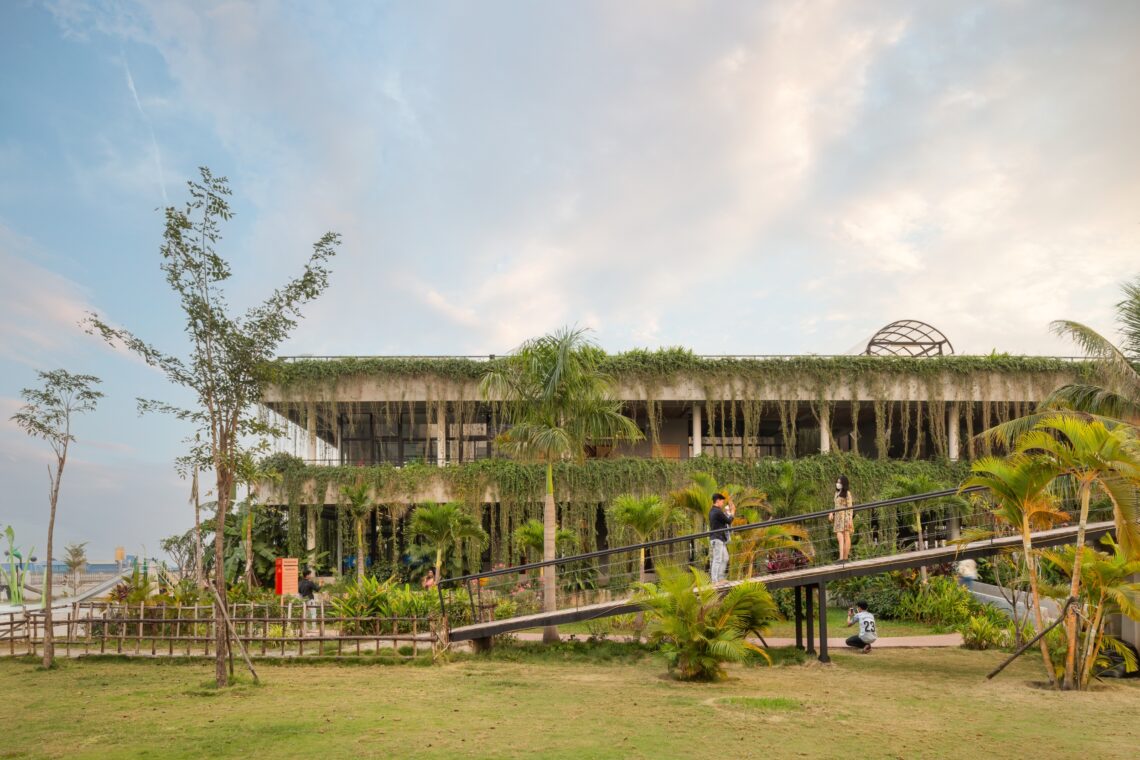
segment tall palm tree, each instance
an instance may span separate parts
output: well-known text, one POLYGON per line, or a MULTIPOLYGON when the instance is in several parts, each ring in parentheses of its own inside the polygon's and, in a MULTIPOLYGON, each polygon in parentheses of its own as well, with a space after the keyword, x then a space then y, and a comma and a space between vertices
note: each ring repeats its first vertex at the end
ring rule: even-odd
POLYGON ((1140 277, 1123 285, 1124 299, 1116 304, 1116 316, 1124 342, 1120 348, 1094 330, 1078 322, 1060 319, 1050 325, 1056 335, 1072 338, 1097 364, 1104 384, 1079 383, 1069 384, 1055 390, 1042 404, 1047 408, 1066 408, 1124 421, 1134 426, 1140 423, 1140 375, 1135 364, 1140 357, 1140 277))
POLYGON ((1137 363, 1140 359, 1140 277, 1121 286, 1125 297, 1116 304, 1116 318, 1123 340, 1120 348, 1090 327, 1072 320, 1056 320, 1049 327, 1054 334, 1072 339, 1096 364, 1100 382, 1077 382, 1060 386, 1042 400, 1034 413, 997 426, 980 434, 995 442, 1009 447, 1044 418, 1058 415, 1097 419, 1110 427, 1123 423, 1134 428, 1140 425, 1140 374, 1137 370, 1137 363))
POLYGON ((490 538, 479 524, 456 503, 434 503, 428 502, 418 506, 413 513, 410 526, 413 535, 424 538, 436 551, 435 568, 435 578, 441 578, 440 572, 445 554, 458 546, 465 540, 475 540, 481 548, 486 546, 490 538))
MULTIPOLYGON (((662 534, 670 528, 685 522, 684 516, 676 506, 655 495, 640 497, 627 494, 616 496, 609 510, 609 516, 614 525, 623 533, 633 534, 639 544, 649 540, 656 534, 662 534)), ((646 551, 644 547, 639 550, 638 581, 644 583, 646 579, 646 551)))
POLYGON ((347 503, 347 508, 353 519, 356 545, 356 573, 358 582, 364 580, 365 548, 364 534, 366 521, 372 510, 374 505, 371 495, 371 487, 365 482, 360 482, 352 486, 342 486, 341 492, 347 503))
MULTIPOLYGON (((1078 683, 1082 689, 1087 688, 1095 664, 1105 640, 1104 625, 1108 615, 1123 614, 1135 620, 1140 620, 1140 582, 1129 580, 1140 572, 1140 559, 1128 556, 1110 537, 1107 541, 1111 553, 1096 551, 1089 547, 1083 548, 1081 564, 1083 568, 1082 596, 1087 612, 1084 643, 1078 668, 1078 683)), ((1044 559, 1070 577, 1077 563, 1075 546, 1043 552, 1044 559)))
MULTIPOLYGON (((622 413, 622 402, 613 396, 613 380, 602 371, 600 365, 605 353, 586 337, 586 330, 568 327, 524 343, 511 356, 490 365, 481 382, 481 393, 485 399, 502 402, 505 423, 510 426, 497 440, 502 451, 521 460, 543 463, 546 469, 546 491, 544 503, 544 561, 554 560, 556 553, 556 508, 554 495, 553 466, 556 462, 584 459, 588 446, 606 442, 639 440, 644 437, 634 422, 622 413)), ((544 609, 549 612, 556 610, 556 573, 551 566, 544 576, 544 609)), ((544 629, 544 642, 558 641, 557 627, 549 626, 544 629)))
MULTIPOLYGON (((1138 503, 1137 486, 1140 482, 1140 446, 1128 427, 1110 427, 1097 420, 1087 420, 1065 415, 1054 415, 1043 419, 1017 442, 1017 451, 1039 455, 1047 459, 1060 475, 1067 475, 1076 488, 1080 504, 1080 513, 1070 588, 1070 598, 1078 599, 1081 579, 1081 568, 1090 501, 1094 489, 1108 498, 1113 506, 1117 539, 1126 555, 1133 558, 1140 547, 1140 507, 1138 503)), ((1068 649, 1066 656, 1064 689, 1077 689, 1076 665, 1078 620, 1076 609, 1070 604, 1067 615, 1066 630, 1068 649)))
MULTIPOLYGON (((1059 509, 1057 497, 1050 487, 1056 475, 1056 469, 1048 460, 1017 454, 1004 458, 984 457, 975 461, 971 467, 972 475, 962 484, 961 489, 977 486, 986 487, 995 502, 994 517, 1018 531, 1022 540, 1022 549, 1030 585, 1037 632, 1044 630, 1044 619, 1041 607, 1039 587, 1039 575, 1032 543, 1032 532, 1043 530, 1068 519, 1068 515, 1059 509)), ((1043 637, 1039 642, 1046 670, 1055 688, 1058 684, 1046 642, 1043 637)), ((984 537, 975 531, 963 540, 976 540, 984 537)))

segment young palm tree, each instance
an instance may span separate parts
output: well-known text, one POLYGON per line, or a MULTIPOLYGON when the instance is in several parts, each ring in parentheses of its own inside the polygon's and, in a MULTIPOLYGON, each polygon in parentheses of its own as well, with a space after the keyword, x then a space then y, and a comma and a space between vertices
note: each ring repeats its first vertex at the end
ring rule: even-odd
MULTIPOLYGON (((1021 533, 1023 555, 1030 584, 1037 632, 1044 630, 1044 619, 1041 607, 1039 587, 1039 575, 1032 543, 1032 532, 1044 530, 1068 519, 1068 515, 1058 508, 1056 495, 1049 489, 1057 473, 1050 461, 1015 453, 1007 458, 985 457, 977 460, 971 465, 972 475, 962 484, 962 488, 981 486, 987 488, 996 505, 993 516, 1021 533)), ((1040 644, 1046 670, 1054 687, 1058 686, 1046 640, 1042 637, 1040 644)), ((985 537, 974 531, 965 540, 975 540, 985 537)))
POLYGON ((770 623, 778 618, 777 606, 762 582, 745 582, 734 586, 723 597, 710 583, 709 577, 697 568, 686 570, 664 566, 658 569, 659 584, 642 584, 636 599, 643 609, 652 626, 650 640, 658 644, 668 662, 670 673, 675 671, 681 680, 715 680, 724 676, 723 663, 743 660, 751 650, 768 659, 766 651, 746 640, 749 634, 762 634, 770 623))
MULTIPOLYGON (((622 414, 622 402, 613 397, 613 381, 599 369, 604 353, 587 339, 585 329, 564 328, 554 333, 527 341, 512 356, 491 365, 480 383, 483 398, 503 402, 504 422, 511 427, 497 439, 503 452, 525 461, 541 462, 546 468, 543 560, 554 560, 556 553, 556 508, 554 495, 553 466, 556 462, 584 459, 587 446, 606 442, 639 440, 644 437, 633 421, 622 414)), ((556 611, 556 574, 552 566, 544 576, 544 610, 556 611)), ((549 626, 544 629, 544 642, 558 641, 557 627, 549 626)))
MULTIPOLYGON (((609 516, 615 527, 624 534, 632 534, 636 539, 636 543, 643 543, 675 526, 683 523, 685 519, 682 513, 672 504, 654 495, 639 497, 627 494, 615 497, 609 511, 609 516)), ((646 579, 646 551, 643 546, 639 552, 638 572, 639 582, 644 583, 646 579)))
POLYGON ((693 519, 694 532, 700 532, 706 523, 711 504, 712 496, 717 493, 722 493, 740 510, 753 510, 756 515, 771 515, 771 510, 766 493, 751 487, 734 484, 719 484, 713 475, 706 473, 698 472, 692 474, 688 486, 670 493, 667 499, 674 507, 689 515, 693 519))
POLYGON ((371 487, 365 482, 360 482, 353 486, 342 486, 341 492, 347 503, 347 509, 353 518, 356 543, 356 557, 355 561, 357 581, 363 581, 364 577, 365 553, 365 524, 374 506, 371 494, 371 487))
MULTIPOLYGON (((933 512, 941 516, 951 510, 958 511, 964 509, 965 502, 960 497, 948 496, 909 502, 899 508, 909 513, 912 527, 916 535, 916 551, 921 551, 924 547, 924 533, 922 525, 923 514, 933 512)), ((925 474, 920 474, 913 476, 896 476, 882 495, 884 499, 908 497, 945 489, 946 485, 925 474)), ((924 565, 920 570, 923 583, 927 582, 927 572, 924 565)))
MULTIPOLYGON (((531 519, 516 528, 513 535, 513 540, 516 550, 522 552, 527 562, 535 561, 542 556, 544 541, 544 527, 542 521, 535 519, 531 519)), ((556 534, 556 546, 558 556, 565 556, 576 548, 578 544, 577 535, 572 531, 560 527, 556 534)))
POLYGON ((797 477, 795 468, 791 462, 782 462, 775 482, 767 488, 768 503, 771 505, 773 516, 778 517, 790 516, 803 513, 815 505, 815 499, 812 490, 812 484, 808 481, 797 477))
MULTIPOLYGON (((1136 487, 1140 482, 1140 447, 1128 427, 1111 428, 1096 420, 1090 421, 1066 415, 1054 415, 1043 419, 1017 442, 1017 452, 1037 454, 1046 459, 1060 475, 1067 475, 1076 488, 1080 504, 1080 511, 1069 597, 1077 599, 1080 591, 1081 568, 1090 501, 1094 490, 1099 491, 1112 502, 1117 538, 1126 556, 1135 557, 1140 546, 1140 525, 1136 522, 1140 512, 1136 487)), ((1076 609, 1070 604, 1066 620, 1067 647, 1064 688, 1077 689, 1076 667, 1078 622, 1076 609)))
MULTIPOLYGON (((1129 580, 1140 572, 1140 559, 1128 557, 1110 537, 1107 541, 1111 553, 1096 551, 1086 546, 1082 552, 1082 600, 1087 613, 1085 636, 1078 668, 1078 683, 1082 689, 1087 688, 1095 664, 1105 641, 1104 626, 1108 615, 1123 614, 1135 620, 1140 620, 1140 582, 1129 580)), ((1071 576, 1077 563, 1075 547, 1065 547, 1061 549, 1044 551, 1043 558, 1066 575, 1071 576)))
POLYGON ((443 559, 447 552, 457 547, 465 540, 475 540, 482 549, 488 543, 489 537, 479 524, 456 503, 451 502, 442 504, 428 502, 418 506, 412 514, 411 529, 413 535, 424 538, 436 551, 435 578, 440 578, 443 559))

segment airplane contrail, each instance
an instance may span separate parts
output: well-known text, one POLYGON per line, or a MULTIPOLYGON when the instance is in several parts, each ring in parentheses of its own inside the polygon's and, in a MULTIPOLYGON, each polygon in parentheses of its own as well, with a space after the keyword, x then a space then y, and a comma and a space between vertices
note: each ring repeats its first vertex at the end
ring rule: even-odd
POLYGON ((121 55, 126 76, 127 85, 139 113, 147 127, 150 135, 158 182, 163 198, 164 205, 170 205, 164 181, 164 171, 159 148, 154 130, 150 120, 141 104, 125 52, 121 55))

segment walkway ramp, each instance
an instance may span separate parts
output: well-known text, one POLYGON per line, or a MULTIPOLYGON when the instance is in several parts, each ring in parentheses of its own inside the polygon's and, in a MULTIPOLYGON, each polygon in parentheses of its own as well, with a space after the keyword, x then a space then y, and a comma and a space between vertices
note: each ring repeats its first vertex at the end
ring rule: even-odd
MULTIPOLYGON (((1018 534, 964 544, 940 546, 916 551, 907 551, 879 557, 805 567, 755 576, 749 580, 763 581, 769 589, 814 586, 845 578, 878 574, 897 570, 936 565, 968 558, 978 558, 1009 550, 1021 549, 1022 541, 1018 534)), ((638 608, 628 596, 622 599, 578 606, 570 606, 551 612, 544 612, 472 624, 451 629, 450 637, 453 642, 489 638, 493 636, 531 628, 565 624, 636 612, 638 608)), ((1076 542, 1077 526, 1068 526, 1033 533, 1033 545, 1038 548, 1076 542)), ((1086 527, 1086 540, 1092 542, 1110 532, 1115 524, 1111 521, 1100 521, 1086 527)), ((726 591, 743 581, 732 581, 718 584, 718 590, 726 591)))

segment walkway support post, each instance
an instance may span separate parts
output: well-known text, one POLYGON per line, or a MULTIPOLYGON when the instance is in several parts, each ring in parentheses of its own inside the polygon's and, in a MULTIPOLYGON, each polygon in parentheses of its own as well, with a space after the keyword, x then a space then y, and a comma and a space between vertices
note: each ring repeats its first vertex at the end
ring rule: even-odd
POLYGON ((806 597, 806 620, 807 626, 806 635, 807 643, 806 654, 816 654, 814 635, 813 608, 813 595, 811 586, 806 586, 804 589, 806 597))
POLYGON ((822 663, 827 663, 831 661, 828 652, 827 610, 826 595, 826 583, 822 581, 818 585, 818 608, 820 640, 819 655, 818 659, 822 663))
POLYGON ((802 598, 802 586, 797 585, 794 589, 795 643, 796 648, 801 651, 804 649, 803 636, 803 621, 802 598))

